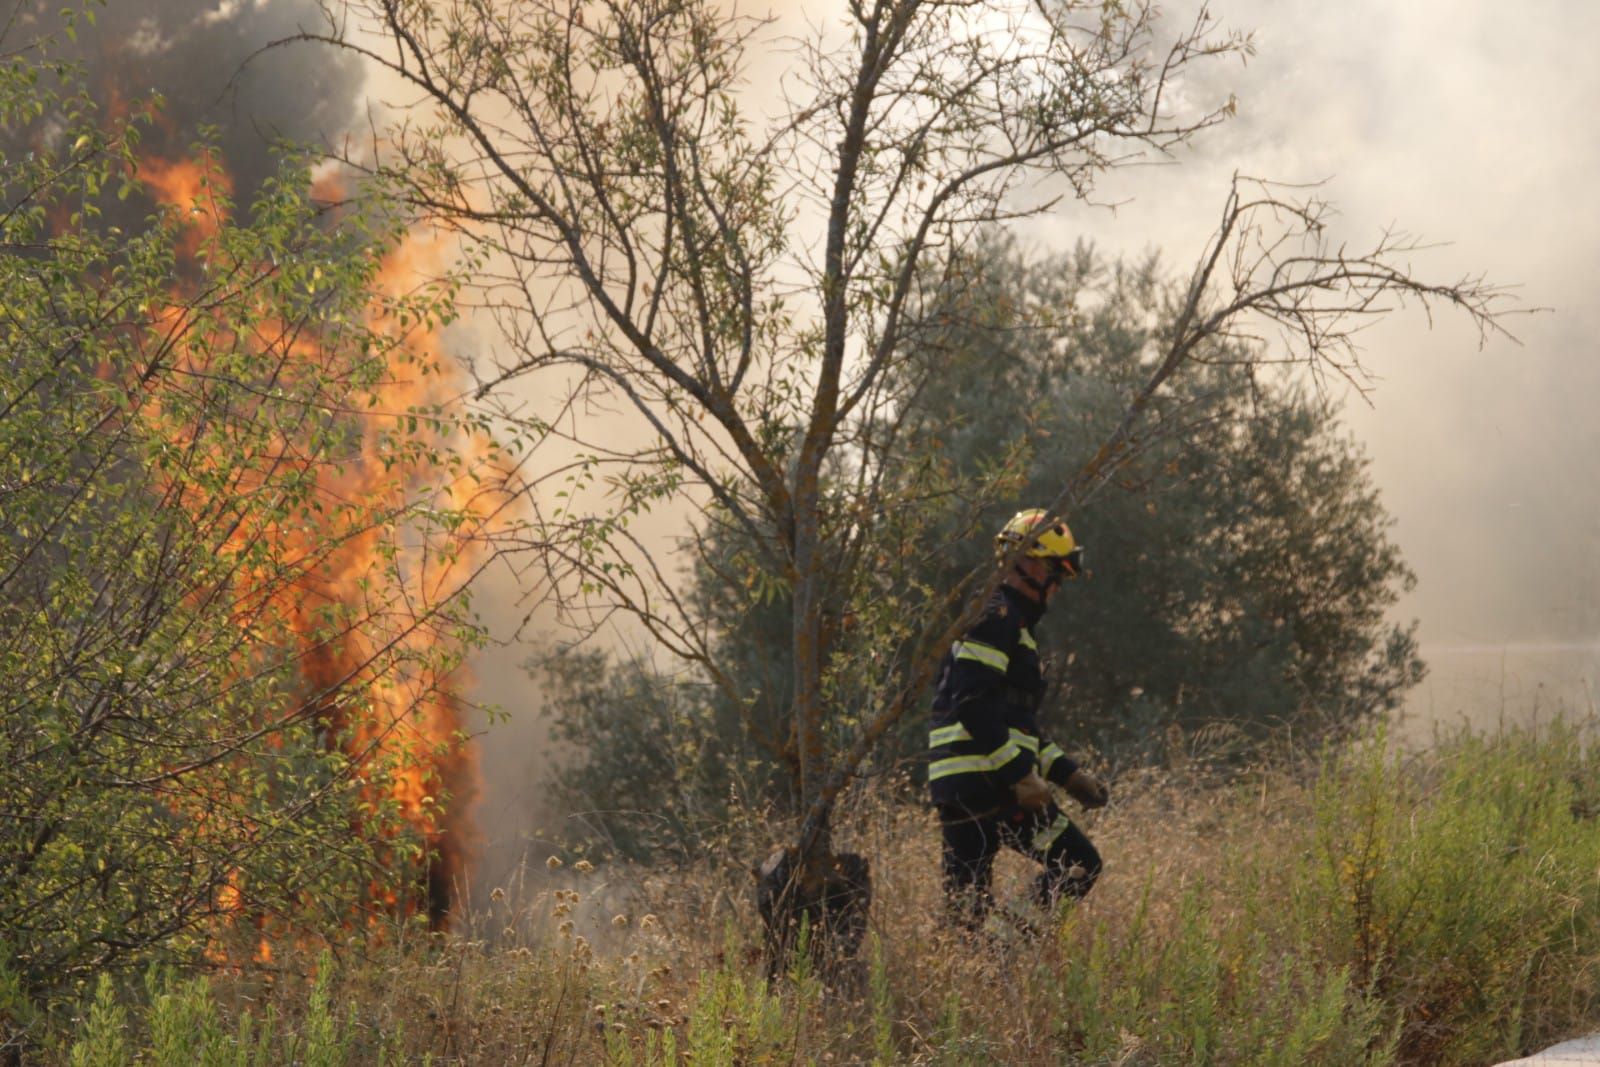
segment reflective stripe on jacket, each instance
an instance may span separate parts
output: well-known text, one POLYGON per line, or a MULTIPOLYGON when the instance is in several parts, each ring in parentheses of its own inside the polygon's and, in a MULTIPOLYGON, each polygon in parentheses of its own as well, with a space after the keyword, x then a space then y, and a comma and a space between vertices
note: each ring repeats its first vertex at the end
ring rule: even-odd
POLYGON ((1036 644, 1029 628, 1042 616, 1042 607, 1008 586, 1002 586, 987 604, 983 615, 950 649, 942 663, 932 709, 928 779, 935 803, 1011 803, 1011 786, 1035 768, 1047 779, 1062 784, 1077 766, 1057 745, 1041 737, 1035 717, 1045 689, 1036 644))

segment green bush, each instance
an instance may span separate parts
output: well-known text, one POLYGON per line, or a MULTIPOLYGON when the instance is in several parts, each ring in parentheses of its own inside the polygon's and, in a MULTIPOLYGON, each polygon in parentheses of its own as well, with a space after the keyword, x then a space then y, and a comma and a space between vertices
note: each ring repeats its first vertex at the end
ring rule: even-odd
POLYGON ((1600 832, 1583 813, 1578 783, 1592 781, 1595 766, 1577 729, 1559 723, 1542 734, 1520 731, 1487 738, 1465 734, 1451 740, 1438 760, 1407 759, 1376 742, 1332 759, 1316 787, 1314 843, 1300 876, 1309 889, 1308 925, 1315 924, 1328 959, 1347 966, 1392 1008, 1403 1058, 1420 1062, 1483 1063, 1564 1033, 1600 1005, 1593 969, 1600 905, 1600 832))
POLYGON ((1491 738, 1462 734, 1423 756, 1397 751, 1383 737, 1330 754, 1308 790, 1286 796, 1274 838, 1251 835, 1218 856, 1213 872, 1186 888, 1159 927, 1148 920, 1154 884, 1128 925, 1067 922, 1056 1017, 1076 1052, 1092 1062, 1126 1053, 1130 1040, 1158 1062, 1479 1064, 1516 1056, 1592 1026, 1600 1007, 1595 968, 1600 956, 1600 839, 1579 793, 1595 772, 1580 730, 1560 723, 1542 732, 1518 731, 1491 738))
POLYGON ((376 1037, 363 1033, 356 1020, 357 1004, 349 1002, 342 1014, 335 1003, 336 966, 326 952, 317 961, 315 979, 306 987, 304 1009, 293 1026, 281 1026, 275 1007, 269 1004, 259 1019, 249 1007, 239 1012, 230 1028, 227 1021, 228 1011, 206 977, 181 978, 169 969, 151 969, 141 990, 119 990, 109 974, 101 974, 89 1012, 66 1057, 73 1067, 117 1067, 138 1062, 203 1067, 267 1067, 288 1062, 314 1067, 340 1067, 360 1063, 384 1064, 405 1062, 403 1028, 376 1037))

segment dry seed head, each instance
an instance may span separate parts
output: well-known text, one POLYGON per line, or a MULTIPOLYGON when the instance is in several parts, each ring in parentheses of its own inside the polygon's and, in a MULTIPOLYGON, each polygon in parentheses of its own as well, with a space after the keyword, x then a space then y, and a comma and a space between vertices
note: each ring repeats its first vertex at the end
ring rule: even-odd
POLYGON ((586 859, 578 860, 574 865, 574 870, 583 873, 588 873, 594 870, 593 864, 586 859))
POLYGON ((558 856, 552 855, 546 861, 546 867, 552 870, 560 868, 563 865, 561 860, 558 856))
POLYGON ((614 927, 621 928, 628 926, 628 918, 622 914, 618 914, 612 919, 611 923, 614 927))
POLYGON ((491 900, 497 902, 505 900, 506 895, 504 890, 498 887, 491 891, 491 900))

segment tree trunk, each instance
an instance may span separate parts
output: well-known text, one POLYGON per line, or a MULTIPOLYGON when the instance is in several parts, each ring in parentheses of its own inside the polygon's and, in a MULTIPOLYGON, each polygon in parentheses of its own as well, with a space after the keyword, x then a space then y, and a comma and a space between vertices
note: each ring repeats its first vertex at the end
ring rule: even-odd
POLYGON ((832 853, 831 849, 805 857, 797 846, 777 848, 755 871, 758 909, 763 922, 767 978, 769 982, 783 973, 797 952, 806 952, 827 987, 849 994, 860 991, 863 974, 857 957, 865 933, 871 897, 870 865, 866 858, 854 853, 832 853))
POLYGON ((817 464, 813 461, 799 464, 794 492, 792 646, 794 678, 793 703, 798 779, 795 785, 803 818, 796 843, 776 849, 755 871, 758 909, 763 921, 768 981, 780 974, 802 943, 826 983, 837 988, 859 981, 854 963, 865 931, 871 894, 869 861, 857 854, 833 852, 831 834, 832 803, 826 800, 828 760, 824 749, 822 675, 826 654, 823 647, 817 464))

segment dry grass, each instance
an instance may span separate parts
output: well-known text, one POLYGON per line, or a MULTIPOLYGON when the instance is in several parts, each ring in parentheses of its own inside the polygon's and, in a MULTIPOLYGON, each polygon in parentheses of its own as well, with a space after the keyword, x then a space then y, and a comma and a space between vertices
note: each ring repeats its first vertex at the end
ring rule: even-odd
MULTIPOLYGON (((1209 778, 1190 766, 1124 777, 1109 808, 1081 820, 1108 863, 1090 898, 1045 919, 1046 934, 1033 939, 995 922, 984 939, 960 938, 941 924, 937 825, 924 807, 868 801, 842 813, 837 845, 872 857, 874 893, 866 957, 856 980, 831 989, 800 957, 770 990, 763 981, 748 862, 763 852, 754 839, 672 872, 611 867, 532 872, 495 892, 491 907, 454 936, 397 939, 320 964, 326 1018, 317 1022, 309 959, 271 979, 260 973, 217 980, 208 995, 228 1020, 273 1006, 279 1053, 310 1063, 523 1063, 1298 1064, 1491 1062, 1580 1030, 1600 1013, 1600 843, 1590 815, 1597 788, 1581 730, 1563 737, 1463 740, 1428 758, 1401 759, 1377 744, 1332 757, 1315 773, 1256 772, 1209 778), (320 1025, 329 1054, 317 1061, 304 1037, 320 1025)), ((1031 865, 1005 854, 996 873, 999 899, 1025 900, 1031 865)))

